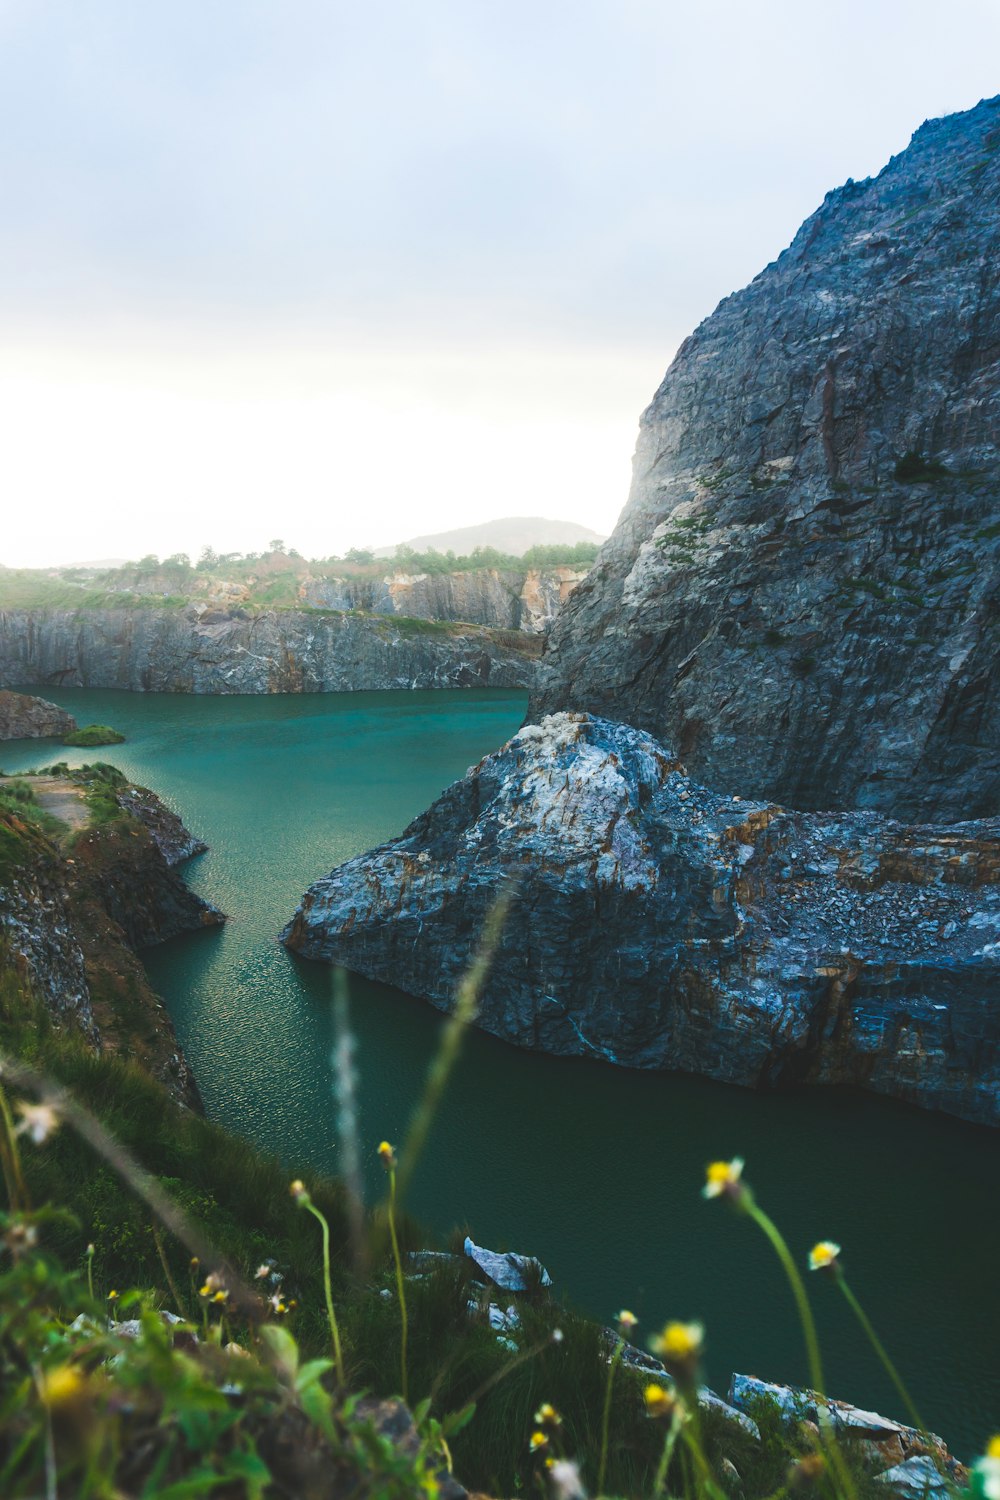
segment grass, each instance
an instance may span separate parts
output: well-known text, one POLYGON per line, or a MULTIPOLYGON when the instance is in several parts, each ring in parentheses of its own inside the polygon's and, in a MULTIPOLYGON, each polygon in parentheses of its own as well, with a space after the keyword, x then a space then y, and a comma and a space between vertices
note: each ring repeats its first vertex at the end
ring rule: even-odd
POLYGON ((62 743, 67 746, 90 748, 121 743, 125 742, 125 736, 107 725, 92 724, 77 729, 64 736, 62 743))

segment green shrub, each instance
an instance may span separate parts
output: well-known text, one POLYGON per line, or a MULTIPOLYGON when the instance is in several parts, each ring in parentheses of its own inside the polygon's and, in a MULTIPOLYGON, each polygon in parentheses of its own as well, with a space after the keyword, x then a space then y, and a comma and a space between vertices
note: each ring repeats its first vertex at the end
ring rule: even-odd
POLYGON ((90 748, 99 746, 123 743, 125 739, 124 735, 106 725, 92 724, 77 729, 67 734, 63 739, 62 744, 69 746, 90 748))

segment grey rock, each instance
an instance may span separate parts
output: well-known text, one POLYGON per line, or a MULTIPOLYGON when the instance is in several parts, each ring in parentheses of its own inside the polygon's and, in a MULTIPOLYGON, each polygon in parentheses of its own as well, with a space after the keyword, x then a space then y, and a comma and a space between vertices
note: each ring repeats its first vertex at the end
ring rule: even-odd
POLYGON ((243 610, 194 604, 180 610, 149 607, 0 610, 0 681, 75 686, 203 693, 281 693, 531 685, 537 667, 535 638, 521 632, 492 632, 478 625, 447 625, 409 620, 288 610, 253 613, 243 610))
POLYGON ((538 634, 547 630, 576 585, 586 576, 587 568, 554 566, 544 569, 479 569, 439 574, 392 572, 378 578, 329 578, 305 580, 299 589, 303 602, 313 607, 363 611, 431 620, 475 623, 501 630, 516 630, 538 634))
POLYGON ((733 1374, 728 1400, 735 1409, 744 1410, 763 1398, 775 1405, 786 1427, 795 1429, 803 1422, 818 1423, 822 1406, 834 1434, 861 1444, 870 1462, 876 1466, 895 1466, 913 1457, 931 1455, 926 1460, 937 1470, 934 1460, 960 1480, 965 1472, 950 1455, 943 1439, 934 1434, 924 1434, 916 1429, 837 1399, 822 1400, 815 1392, 808 1389, 778 1384, 741 1374, 733 1374))
POLYGON ((950 1475, 945 1475, 931 1457, 924 1455, 916 1455, 876 1476, 877 1481, 891 1489, 904 1500, 919 1500, 926 1496, 930 1500, 941 1500, 955 1493, 955 1485, 950 1475))
POLYGON ((464 1252, 496 1286, 511 1292, 522 1292, 534 1289, 539 1286, 547 1287, 552 1284, 549 1274, 537 1259, 512 1252, 495 1252, 476 1245, 468 1235, 464 1243, 464 1252))
POLYGON ((145 826, 168 866, 173 867, 206 850, 208 846, 187 829, 178 815, 164 805, 159 797, 147 789, 132 784, 116 794, 116 802, 145 826))
POLYGON ((7 690, 0 690, 0 740, 27 738, 61 737, 77 728, 76 719, 67 712, 44 699, 7 690))
POLYGON ((634 724, 674 747, 702 782, 804 809, 873 808, 911 820, 945 821, 1000 813, 1000 97, 966 112, 926 123, 877 177, 832 191, 787 249, 745 289, 727 298, 682 346, 641 421, 629 500, 614 534, 553 625, 530 715, 579 709, 634 724))
POLYGON ((480 997, 478 1025, 517 1046, 647 1068, 682 1069, 754 1087, 847 1082, 986 1123, 1000 1125, 1000 820, 905 827, 875 812, 801 813, 714 792, 690 778, 683 763, 644 732, 586 715, 560 714, 526 727, 452 786, 398 838, 341 866, 309 888, 282 939, 308 958, 337 962, 449 1009, 485 917, 505 881, 515 881, 515 898, 480 997))

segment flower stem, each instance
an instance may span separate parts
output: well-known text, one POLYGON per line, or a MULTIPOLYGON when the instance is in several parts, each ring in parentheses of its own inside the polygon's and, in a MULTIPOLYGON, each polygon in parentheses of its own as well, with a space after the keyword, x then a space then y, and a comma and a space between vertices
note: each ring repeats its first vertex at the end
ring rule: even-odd
POLYGON ((602 1418, 601 1444, 597 1486, 597 1497, 602 1496, 604 1489, 608 1451, 610 1416, 614 1378, 618 1366, 622 1359, 626 1341, 620 1336, 609 1364, 602 1418))
POLYGON ((336 1371, 339 1384, 343 1387, 345 1383, 345 1377, 339 1329, 333 1302, 330 1265, 330 1239, 328 1222, 320 1210, 309 1200, 305 1200, 305 1205, 320 1223, 322 1229, 324 1286, 328 1318, 332 1339, 336 1371))
POLYGON ((395 1265, 396 1285, 401 1317, 401 1394, 405 1403, 408 1399, 407 1376, 407 1352, 408 1324, 404 1280, 395 1219, 396 1189, 396 1169, 392 1167, 389 1174, 389 1192, 388 1221, 395 1265))
POLYGON ((924 1438, 928 1438, 928 1430, 888 1354, 877 1335, 870 1320, 841 1272, 836 1278, 842 1292, 903 1402, 906 1409, 914 1424, 924 1438))
POLYGON ((0 1138, 0 1162, 7 1190, 9 1205, 13 1212, 29 1207, 29 1199, 22 1172, 15 1128, 5 1091, 0 1086, 0 1123, 2 1127, 0 1138))
POLYGON ((664 1444, 663 1451, 659 1462, 654 1480, 653 1492, 654 1500, 662 1494, 664 1490, 670 1463, 680 1431, 683 1418, 680 1410, 676 1409, 674 1413, 664 1444))
POLYGON ((794 1296, 805 1341, 811 1383, 817 1397, 817 1411, 822 1442, 844 1491, 853 1498, 856 1492, 845 1460, 836 1441, 827 1401, 817 1331, 803 1280, 785 1239, 770 1217, 757 1204, 748 1190, 742 1200, 742 1206, 769 1239, 781 1263, 794 1296))
POLYGON ((745 1202, 747 1212, 769 1239, 779 1258, 794 1296, 805 1341, 811 1383, 818 1396, 825 1397, 825 1387, 817 1332, 803 1281, 787 1244, 777 1227, 767 1214, 748 1196, 745 1202))

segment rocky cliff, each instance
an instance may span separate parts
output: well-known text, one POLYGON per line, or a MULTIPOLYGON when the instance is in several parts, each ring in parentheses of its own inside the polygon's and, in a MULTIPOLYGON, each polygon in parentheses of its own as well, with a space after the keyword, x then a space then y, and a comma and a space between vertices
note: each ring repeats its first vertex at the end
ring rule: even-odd
POLYGON ((916 819, 991 816, 1000 811, 1000 110, 999 97, 962 114, 928 122, 877 177, 832 191, 784 253, 745 289, 726 299, 684 344, 641 421, 629 501, 612 538, 553 626, 532 717, 560 708, 592 711, 639 726, 678 749, 695 774, 710 785, 803 808, 869 807, 916 819))
POLYGON ((223 922, 222 913, 192 893, 174 870, 175 865, 203 847, 151 791, 132 785, 110 767, 95 767, 76 772, 0 781, 0 963, 19 976, 26 991, 38 997, 57 1024, 75 1027, 97 1050, 128 1055, 141 1063, 183 1103, 200 1108, 196 1086, 165 1009, 151 989, 136 950, 184 932, 223 922), (20 791, 20 803, 9 789, 20 791))
POLYGON ((334 578, 306 580, 300 587, 300 596, 306 605, 345 610, 358 610, 430 620, 478 623, 496 629, 542 634, 548 629, 575 588, 586 576, 586 567, 554 566, 544 569, 474 569, 449 573, 393 572, 377 578, 334 578))
POLYGON ((0 689, 0 740, 28 738, 61 737, 77 728, 76 720, 68 713, 56 705, 40 698, 0 689))
POLYGON ((4 682, 205 693, 315 692, 397 688, 526 687, 533 681, 538 647, 531 636, 476 627, 306 610, 252 612, 196 605, 174 610, 153 607, 0 610, 0 679, 4 682))
POLYGON ((447 1010, 486 914, 506 878, 516 881, 516 896, 480 1001, 479 1025, 519 1046, 649 1068, 678 1068, 748 1085, 851 1083, 992 1125, 1000 1122, 1000 822, 906 827, 874 812, 803 813, 711 791, 689 776, 683 764, 644 732, 589 716, 561 714, 527 727, 455 784, 397 839, 342 866, 310 888, 282 939, 305 957, 335 961, 369 977, 390 982, 447 1010))

